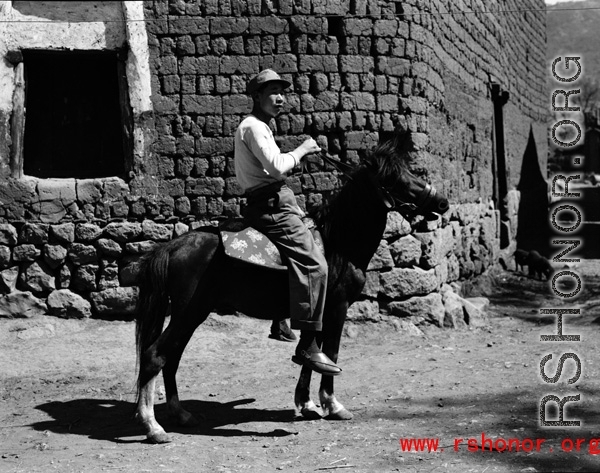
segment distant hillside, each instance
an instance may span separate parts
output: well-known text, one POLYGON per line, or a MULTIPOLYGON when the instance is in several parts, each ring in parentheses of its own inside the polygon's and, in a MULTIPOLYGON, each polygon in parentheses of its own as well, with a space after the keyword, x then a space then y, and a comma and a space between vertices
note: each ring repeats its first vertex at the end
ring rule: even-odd
POLYGON ((583 57, 584 73, 587 77, 594 76, 600 80, 600 0, 586 0, 581 1, 561 3, 548 7, 547 20, 547 57, 550 63, 554 58, 568 54, 575 54, 583 57), (587 8, 597 8, 594 10, 580 10, 587 8))

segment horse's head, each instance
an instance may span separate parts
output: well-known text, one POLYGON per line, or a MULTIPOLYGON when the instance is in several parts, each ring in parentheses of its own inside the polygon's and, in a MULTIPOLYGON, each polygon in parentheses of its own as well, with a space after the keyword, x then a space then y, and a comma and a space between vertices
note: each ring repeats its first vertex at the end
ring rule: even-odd
POLYGON ((432 186, 410 172, 405 161, 400 155, 396 141, 387 141, 381 143, 372 150, 365 159, 364 163, 369 172, 370 179, 378 196, 383 204, 390 210, 396 210, 409 220, 416 214, 425 215, 433 212, 441 214, 445 213, 449 208, 448 200, 443 196, 438 194, 432 186))

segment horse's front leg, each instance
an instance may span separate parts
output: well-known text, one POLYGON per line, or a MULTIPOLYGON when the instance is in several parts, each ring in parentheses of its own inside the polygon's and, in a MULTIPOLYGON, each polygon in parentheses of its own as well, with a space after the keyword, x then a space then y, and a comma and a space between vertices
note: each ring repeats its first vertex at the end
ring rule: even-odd
MULTIPOLYGON (((334 378, 331 376, 322 375, 319 393, 320 401, 324 416, 327 420, 349 420, 353 418, 352 413, 345 408, 336 398, 334 394, 334 378)), ((328 320, 327 328, 324 327, 322 351, 335 363, 337 363, 338 355, 343 327, 346 316, 347 306, 342 309, 335 312, 337 313, 328 320)))
POLYGON ((312 371, 310 368, 302 367, 299 379, 295 391, 295 398, 294 400, 296 408, 296 417, 303 417, 308 420, 313 420, 320 419, 322 416, 318 408, 310 397, 310 387, 312 371))

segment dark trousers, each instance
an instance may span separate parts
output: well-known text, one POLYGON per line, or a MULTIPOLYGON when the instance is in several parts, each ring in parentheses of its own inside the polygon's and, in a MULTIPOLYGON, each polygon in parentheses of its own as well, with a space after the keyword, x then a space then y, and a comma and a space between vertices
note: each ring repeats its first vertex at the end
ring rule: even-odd
POLYGON ((290 296, 290 316, 292 329, 321 331, 327 284, 327 263, 321 250, 316 244, 311 232, 301 219, 302 212, 298 206, 293 192, 286 186, 275 185, 268 189, 248 194, 248 204, 245 214, 246 223, 266 235, 278 248, 284 262, 288 267, 290 296))

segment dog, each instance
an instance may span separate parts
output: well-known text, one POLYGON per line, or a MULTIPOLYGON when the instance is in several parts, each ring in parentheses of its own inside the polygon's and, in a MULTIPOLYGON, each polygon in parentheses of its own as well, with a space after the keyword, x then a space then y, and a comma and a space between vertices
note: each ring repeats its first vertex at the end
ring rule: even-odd
POLYGON ((543 275, 545 276, 547 281, 550 277, 550 274, 555 270, 548 259, 540 255, 537 251, 533 250, 534 251, 529 252, 527 259, 527 264, 529 268, 529 277, 537 277, 541 280, 543 275))
POLYGON ((521 267, 521 271, 524 271, 524 267, 528 265, 527 260, 529 253, 529 252, 521 249, 517 249, 514 254, 515 262, 515 267, 517 271, 519 270, 519 266, 521 267))

